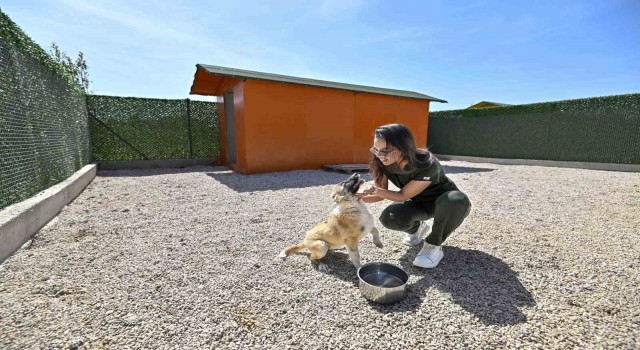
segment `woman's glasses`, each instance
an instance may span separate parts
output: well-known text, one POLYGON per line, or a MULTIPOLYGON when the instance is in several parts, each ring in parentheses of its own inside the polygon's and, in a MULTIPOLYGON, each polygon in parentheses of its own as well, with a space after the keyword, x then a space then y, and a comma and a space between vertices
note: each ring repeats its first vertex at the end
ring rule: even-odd
POLYGON ((370 150, 370 152, 374 155, 378 157, 386 157, 396 149, 394 148, 386 148, 382 150, 378 150, 374 147, 373 146, 370 150))

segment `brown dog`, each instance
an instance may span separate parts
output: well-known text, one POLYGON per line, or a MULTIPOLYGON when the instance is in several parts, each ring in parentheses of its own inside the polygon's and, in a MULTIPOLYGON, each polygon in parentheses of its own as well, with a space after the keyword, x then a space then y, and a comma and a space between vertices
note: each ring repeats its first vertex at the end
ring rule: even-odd
POLYGON ((337 205, 326 220, 316 225, 307 232, 302 242, 283 249, 279 256, 284 258, 291 253, 295 253, 305 248, 310 251, 310 258, 314 268, 326 269, 325 265, 318 261, 324 257, 329 249, 340 249, 346 247, 350 258, 356 269, 360 268, 361 264, 358 246, 360 240, 370 233, 372 234, 374 243, 377 247, 382 248, 378 231, 375 227, 373 218, 363 202, 354 197, 363 182, 358 173, 354 173, 349 179, 337 185, 330 195, 337 205))

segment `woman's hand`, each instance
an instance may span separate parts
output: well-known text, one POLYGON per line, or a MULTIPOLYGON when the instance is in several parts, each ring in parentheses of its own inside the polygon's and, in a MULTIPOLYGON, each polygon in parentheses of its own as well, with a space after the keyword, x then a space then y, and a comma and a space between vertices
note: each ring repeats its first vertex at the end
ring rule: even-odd
POLYGON ((368 184, 368 187, 363 190, 362 192, 354 194, 355 197, 359 199, 361 199, 364 197, 377 193, 378 190, 374 185, 368 184))

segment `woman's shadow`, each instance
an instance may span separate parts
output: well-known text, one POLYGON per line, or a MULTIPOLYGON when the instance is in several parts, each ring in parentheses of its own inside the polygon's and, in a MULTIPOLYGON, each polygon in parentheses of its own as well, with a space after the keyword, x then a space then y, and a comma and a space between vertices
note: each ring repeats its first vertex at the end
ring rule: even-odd
MULTIPOLYGON (((387 305, 370 302, 371 307, 382 313, 416 311, 424 301, 426 291, 430 288, 435 288, 449 295, 452 301, 475 316, 486 325, 504 325, 524 323, 528 318, 519 310, 524 307, 530 307, 536 304, 531 294, 519 281, 516 273, 508 265, 498 258, 477 250, 467 250, 448 246, 442 247, 445 255, 438 267, 433 269, 423 269, 412 266, 412 262, 421 246, 408 250, 400 261, 401 267, 411 275, 420 278, 407 286, 407 297, 398 303, 387 305)), ((327 254, 325 262, 332 267, 332 271, 327 273, 352 283, 357 286, 358 282, 347 254, 327 254)))

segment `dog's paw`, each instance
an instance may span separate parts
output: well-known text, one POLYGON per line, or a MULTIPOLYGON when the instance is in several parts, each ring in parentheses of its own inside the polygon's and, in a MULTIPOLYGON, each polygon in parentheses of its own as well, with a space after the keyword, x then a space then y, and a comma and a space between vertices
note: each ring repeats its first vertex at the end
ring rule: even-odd
POLYGON ((277 256, 283 260, 287 257, 286 253, 283 251, 277 256))

